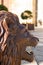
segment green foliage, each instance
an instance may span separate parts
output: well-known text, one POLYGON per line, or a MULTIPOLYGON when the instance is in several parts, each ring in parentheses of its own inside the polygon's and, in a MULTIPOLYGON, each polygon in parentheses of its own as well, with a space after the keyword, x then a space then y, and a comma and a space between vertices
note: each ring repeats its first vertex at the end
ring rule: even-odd
POLYGON ((3 10, 8 11, 8 8, 6 6, 2 5, 0 5, 0 11, 3 10))
POLYGON ((25 10, 27 11, 23 11, 29 14, 32 14, 32 12, 28 10, 25 10))
POLYGON ((21 13, 21 18, 24 19, 32 18, 32 12, 28 10, 25 10, 25 11, 21 13))
POLYGON ((29 16, 24 16, 24 13, 22 13, 21 16, 22 19, 27 19, 28 17, 29 16))

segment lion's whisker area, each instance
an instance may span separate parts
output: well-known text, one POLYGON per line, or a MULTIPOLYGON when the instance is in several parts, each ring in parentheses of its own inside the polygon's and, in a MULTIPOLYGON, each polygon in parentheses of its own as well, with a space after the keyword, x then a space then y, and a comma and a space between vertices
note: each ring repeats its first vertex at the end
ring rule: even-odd
POLYGON ((0 11, 0 65, 21 65, 21 60, 25 60, 31 63, 31 61, 32 63, 34 59, 34 55, 33 51, 30 51, 29 54, 26 50, 27 45, 28 46, 32 47, 36 47, 36 45, 37 45, 39 40, 37 40, 39 39, 33 36, 33 35, 29 33, 27 29, 26 30, 25 26, 19 23, 19 19, 17 15, 15 14, 10 13, 12 12, 0 11), (2 19, 2 20, 1 21, 1 19, 2 19))

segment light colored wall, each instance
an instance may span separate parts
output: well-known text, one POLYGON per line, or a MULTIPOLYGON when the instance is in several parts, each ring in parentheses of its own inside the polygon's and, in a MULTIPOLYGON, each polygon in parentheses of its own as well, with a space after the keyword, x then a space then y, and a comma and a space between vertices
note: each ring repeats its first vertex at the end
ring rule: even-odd
POLYGON ((0 4, 1 4, 1 0, 0 0, 0 4))
POLYGON ((20 22, 22 21, 23 22, 27 22, 23 20, 22 20, 20 16, 23 11, 26 10, 31 10, 32 12, 32 0, 4 0, 4 5, 8 8, 10 12, 17 14, 19 16, 20 22))
POLYGON ((11 1, 13 0, 4 0, 4 5, 8 8, 9 12, 11 7, 10 8, 11 4, 11 1))
POLYGON ((16 13, 19 17, 20 22, 27 22, 23 20, 22 20, 20 16, 23 11, 26 10, 31 10, 32 12, 32 0, 12 0, 11 7, 10 11, 13 13, 16 13))

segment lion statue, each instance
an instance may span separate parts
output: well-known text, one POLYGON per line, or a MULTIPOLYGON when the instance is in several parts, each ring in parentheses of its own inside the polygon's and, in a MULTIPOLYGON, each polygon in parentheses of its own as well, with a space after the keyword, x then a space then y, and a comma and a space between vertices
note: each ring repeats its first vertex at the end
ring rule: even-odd
POLYGON ((36 46, 38 43, 39 39, 30 34, 23 25, 19 23, 19 19, 17 15, 15 14, 10 13, 12 12, 0 11, 0 65, 20 65, 21 64, 21 60, 26 60, 30 62, 32 62, 34 59, 34 55, 32 51, 29 53, 26 51, 26 47, 29 46, 36 47, 36 46))

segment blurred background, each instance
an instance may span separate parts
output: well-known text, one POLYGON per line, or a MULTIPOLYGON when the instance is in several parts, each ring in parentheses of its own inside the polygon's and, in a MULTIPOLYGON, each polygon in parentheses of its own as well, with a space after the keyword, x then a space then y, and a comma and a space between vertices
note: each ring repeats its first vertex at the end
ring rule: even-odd
POLYGON ((27 22, 20 18, 22 17, 20 16, 23 11, 28 10, 32 11, 33 17, 33 18, 29 20, 31 22, 29 23, 34 23, 34 25, 38 26, 36 25, 40 26, 39 25, 43 26, 43 0, 0 0, 0 4, 2 4, 6 6, 10 12, 17 14, 19 17, 20 23, 25 23, 27 22))

